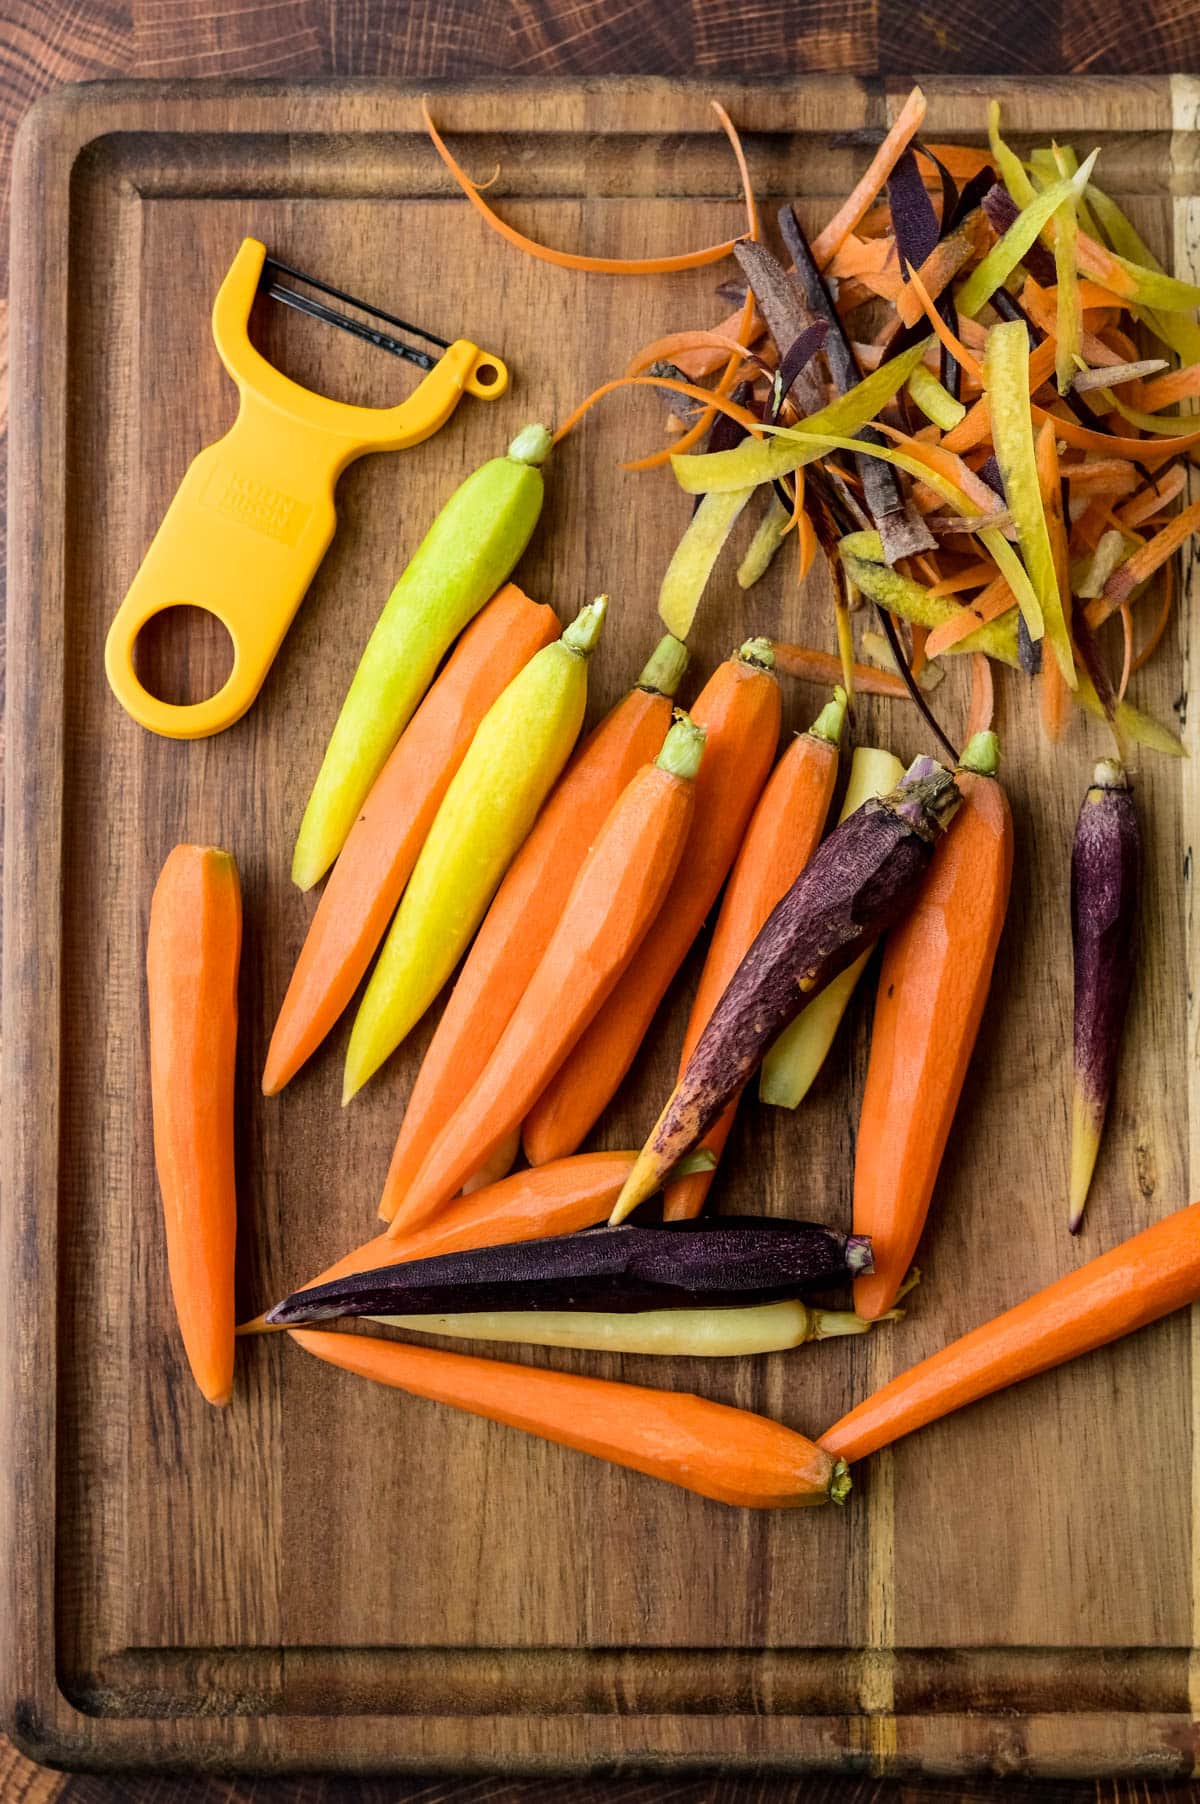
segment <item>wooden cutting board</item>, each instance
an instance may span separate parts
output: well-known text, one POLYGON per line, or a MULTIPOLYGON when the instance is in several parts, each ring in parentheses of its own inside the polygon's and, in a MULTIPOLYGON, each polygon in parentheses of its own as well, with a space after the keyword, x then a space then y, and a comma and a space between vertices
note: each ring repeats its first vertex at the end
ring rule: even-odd
MULTIPOLYGON (((5 1722, 39 1758, 84 1765, 181 1764, 340 1769, 831 1764, 848 1770, 1190 1773, 1197 1747, 1200 1469, 1198 1324, 1185 1316, 917 1435, 862 1470, 845 1511, 744 1514, 332 1372, 277 1338, 242 1347, 233 1407, 213 1413, 188 1382, 169 1308, 148 1112, 143 950, 153 876, 176 840, 212 839, 236 850, 247 896, 239 1096, 242 1312, 260 1307, 367 1233, 423 1034, 347 1112, 338 1107, 344 1028, 278 1100, 258 1093, 267 1033, 314 903, 289 885, 290 845, 321 751, 370 624, 438 502, 527 418, 556 419, 651 335, 720 315, 711 270, 646 283, 574 276, 510 252, 454 194, 421 133, 414 91, 375 84, 117 85, 68 91, 36 110, 21 139, 14 214, 12 549, 5 1020, 4 1385, 0 1423, 0 1684, 5 1722), (495 409, 469 402, 430 445, 355 465, 341 482, 339 533, 256 706, 233 731, 189 746, 147 736, 121 714, 101 675, 104 630, 190 457, 229 423, 234 401, 207 334, 211 295, 245 233, 293 263, 450 336, 462 331, 506 355, 515 386, 495 409)), ((1122 1086, 1083 1238, 1063 1231, 1069 971, 1066 877, 1070 829, 1100 735, 1079 723, 1054 751, 1039 741, 1023 679, 1006 677, 999 702, 1018 837, 1018 875, 988 1014, 920 1257, 926 1275, 906 1321, 864 1339, 696 1371, 635 1359, 546 1356, 553 1364, 693 1387, 817 1432, 892 1372, 1196 1194, 1197 1090, 1192 852, 1198 767, 1144 759, 1139 783, 1150 865, 1142 960, 1122 1086)), ((641 82, 445 89, 437 113, 512 219, 549 241, 633 254, 711 241, 740 228, 735 172, 699 85, 641 82)), ((663 439, 661 402, 616 396, 554 457, 545 520, 518 574, 566 615, 603 587, 615 603, 593 674, 592 715, 613 702, 657 638, 654 594, 689 507, 668 476, 622 473, 618 458, 663 439)), ((1012 133, 1101 145, 1103 179, 1180 274, 1194 269, 1200 227, 1194 82, 1000 84, 1012 133)), ((845 1221, 871 996, 866 984, 811 1100, 796 1117, 747 1106, 722 1180, 725 1205, 845 1221)), ((846 80, 723 88, 767 201, 797 196, 811 226, 827 216, 863 161, 830 134, 889 118, 896 96, 846 80)), ((693 684, 752 630, 829 644, 827 594, 786 559, 749 595, 722 566, 698 633, 693 684)), ((266 354, 323 392, 382 403, 407 379, 395 364, 337 334, 275 311, 258 326, 266 354)), ((695 958, 601 1130, 605 1144, 634 1144, 654 1116, 676 1056, 695 958)), ((1189 606, 1135 693, 1196 740, 1189 606)), ((221 675, 215 646, 196 635, 153 648, 161 685, 206 694, 221 675)), ((930 135, 977 138, 994 84, 932 85, 930 135)), ((908 707, 868 704, 859 731, 909 756, 926 744, 908 707)), ((789 727, 811 718, 819 693, 785 685, 789 727)), ((963 718, 957 675, 937 693, 948 719, 963 718)))

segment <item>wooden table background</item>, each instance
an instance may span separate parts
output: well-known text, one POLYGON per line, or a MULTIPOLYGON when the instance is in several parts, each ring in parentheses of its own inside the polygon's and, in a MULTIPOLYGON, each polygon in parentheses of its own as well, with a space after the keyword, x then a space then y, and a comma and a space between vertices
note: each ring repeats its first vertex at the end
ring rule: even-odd
MULTIPOLYGON (((42 92, 64 82, 123 75, 160 79, 217 75, 262 77, 667 74, 711 75, 716 93, 722 77, 832 71, 870 76, 905 74, 1196 72, 1200 66, 1200 10, 1192 0, 785 0, 0 0, 0 548, 6 501, 8 166, 13 133, 23 113, 42 92)), ((897 1804, 938 1799, 1080 1801, 1094 1797, 1132 1804, 1200 1797, 1200 1786, 1158 1786, 1144 1780, 1086 1785, 876 1781, 870 1778, 577 1780, 515 1783, 503 1779, 372 1781, 66 1777, 35 1768, 0 1738, 1 1804, 160 1804, 350 1804, 716 1804, 897 1804)))

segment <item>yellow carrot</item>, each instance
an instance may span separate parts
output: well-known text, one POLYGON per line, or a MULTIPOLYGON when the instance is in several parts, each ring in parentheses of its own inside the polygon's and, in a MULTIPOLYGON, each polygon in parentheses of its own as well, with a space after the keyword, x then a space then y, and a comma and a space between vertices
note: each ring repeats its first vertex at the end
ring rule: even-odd
POLYGON ((583 610, 559 640, 536 654, 486 714, 443 800, 405 892, 355 1020, 347 1055, 343 1101, 348 1101, 407 1035, 447 980, 474 933, 508 865, 531 828, 539 808, 567 760, 582 723, 587 693, 587 660, 602 627, 607 598, 602 597, 583 610))

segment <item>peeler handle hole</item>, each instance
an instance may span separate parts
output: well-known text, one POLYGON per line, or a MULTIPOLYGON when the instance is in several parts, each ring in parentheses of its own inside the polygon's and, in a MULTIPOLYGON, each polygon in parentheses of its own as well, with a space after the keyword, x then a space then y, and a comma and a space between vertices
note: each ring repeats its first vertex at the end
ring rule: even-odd
POLYGON ((499 372, 494 364, 482 362, 474 369, 474 381, 483 388, 492 388, 499 379, 499 372))
POLYGON ((222 620, 206 609, 188 604, 176 604, 159 611, 144 624, 134 644, 134 665, 139 682, 150 695, 171 706, 185 706, 208 700, 223 688, 234 667, 234 643, 222 620))

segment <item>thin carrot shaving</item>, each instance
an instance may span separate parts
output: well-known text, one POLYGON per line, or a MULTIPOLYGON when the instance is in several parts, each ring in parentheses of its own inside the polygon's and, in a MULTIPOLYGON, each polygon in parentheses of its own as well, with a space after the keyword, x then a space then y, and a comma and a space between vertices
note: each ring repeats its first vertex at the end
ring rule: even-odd
POLYGON ((691 351, 712 349, 725 358, 736 352, 741 357, 754 356, 753 344, 745 344, 718 330, 693 330, 669 334, 642 347, 629 362, 624 373, 631 376, 640 374, 657 362, 669 362, 682 369, 680 358, 691 351))
MULTIPOLYGON (((900 446, 942 480, 953 483, 983 514, 1003 512, 1003 508, 998 496, 962 459, 951 451, 945 439, 939 444, 916 439, 881 420, 876 420, 875 428, 900 446)), ((945 504, 943 496, 938 504, 945 504)))
POLYGON ((996 619, 1016 605, 1016 598, 1004 576, 996 576, 974 601, 962 607, 958 615, 933 629, 926 646, 927 655, 932 658, 940 656, 979 627, 996 619))
POLYGON ((994 566, 984 562, 976 562, 931 584, 929 591, 933 597, 949 596, 987 584, 994 577, 994 566))
POLYGON ((1105 587, 1104 595, 1088 609, 1088 620, 1093 626, 1103 621, 1146 580, 1165 563, 1193 532, 1200 528, 1200 499, 1186 507, 1114 571, 1105 587), (1093 609, 1098 617, 1093 619, 1093 609))
POLYGON ((960 454, 987 442, 991 433, 991 414, 990 403, 986 395, 981 394, 969 409, 967 413, 945 436, 942 442, 945 449, 960 454))
POLYGON ((982 386, 982 371, 980 365, 959 337, 955 335, 942 319, 922 281, 920 272, 908 265, 909 285, 938 340, 964 369, 982 386))
POLYGON ((1056 437, 1074 449, 1099 452, 1104 455, 1127 457, 1146 466, 1167 461, 1200 442, 1200 430, 1155 440, 1131 438, 1087 428, 1056 410, 1052 414, 1034 402, 1031 409, 1035 425, 1052 419, 1056 437))
MULTIPOLYGON (((827 686, 843 681, 842 661, 834 654, 800 645, 774 642, 775 670, 800 680, 827 686)), ((858 692, 898 699, 908 699, 908 691, 903 679, 893 673, 855 662, 851 666, 854 687, 858 692)))
POLYGON ((1122 670, 1117 692, 1118 703, 1124 699, 1127 689, 1132 666, 1133 652, 1133 633, 1131 609, 1128 601, 1122 603, 1119 609, 1123 635, 1123 655, 1122 670))
POLYGON ((926 113, 926 98, 919 87, 914 87, 896 120, 861 178, 834 216, 812 242, 811 250, 818 267, 824 268, 873 203, 901 156, 920 128, 926 113))
MULTIPOLYGON (((602 384, 581 402, 558 428, 553 441, 558 443, 570 433, 593 405, 612 392, 628 386, 650 386, 671 391, 703 403, 735 420, 753 432, 759 431, 761 424, 757 416, 744 407, 698 385, 668 377, 640 375, 619 377, 602 384)), ((675 452, 683 447, 685 439, 679 439, 670 449, 675 452)))
POLYGON ((1145 411, 1154 412, 1173 405, 1179 401, 1200 395, 1200 362, 1186 367, 1160 375, 1145 382, 1142 389, 1141 405, 1145 411))
POLYGON ((1076 548, 1081 548, 1091 551, 1095 550, 1104 531, 1107 505, 1104 497, 1090 499, 1084 510, 1075 521, 1072 528, 1072 540, 1076 548))
POLYGON ((1124 459, 1097 459, 1092 461, 1063 466, 1062 473, 1070 483, 1072 495, 1102 496, 1107 498, 1130 494, 1140 486, 1141 479, 1133 463, 1124 459))
POLYGON ((985 654, 976 652, 971 657, 971 698, 965 732, 965 742, 969 743, 975 735, 990 730, 994 716, 994 684, 991 663, 985 654))
MULTIPOLYGON (((932 299, 937 299, 969 260, 984 250, 989 229, 985 216, 977 210, 957 229, 939 243, 924 261, 918 272, 925 292, 932 299)), ((901 285, 896 302, 898 315, 906 326, 914 326, 921 313, 921 303, 910 282, 901 285)))
POLYGON ((1117 521, 1123 528, 1135 528, 1143 525, 1174 500, 1187 484, 1187 470, 1183 464, 1177 464, 1164 472, 1159 479, 1142 494, 1137 495, 1117 512, 1117 521))
POLYGON ((483 197, 480 189, 455 158, 434 123, 426 100, 422 99, 421 105, 424 124, 436 151, 465 196, 491 229, 516 248, 528 255, 559 267, 585 272, 619 275, 639 275, 675 272, 709 266, 730 255, 736 240, 732 239, 694 251, 649 258, 620 258, 595 256, 559 250, 528 237, 502 219, 483 197))
POLYGON ((818 547, 818 543, 814 526, 807 512, 802 510, 799 517, 798 543, 799 551, 798 580, 802 583, 806 580, 812 568, 818 547))
POLYGON ((898 273, 897 249, 894 240, 881 238, 866 241, 850 233, 828 264, 828 273, 838 278, 855 277, 877 273, 890 267, 898 273))
POLYGON ((1156 650, 1164 635, 1172 610, 1177 590, 1176 566, 1173 561, 1167 564, 1164 570, 1163 598, 1155 625, 1149 638, 1133 660, 1131 669, 1135 672, 1140 670, 1156 650))
MULTIPOLYGON (((673 457, 690 450, 703 439, 720 409, 715 404, 716 399, 727 397, 741 375, 743 352, 735 349, 730 355, 709 404, 694 425, 672 444, 646 456, 626 463, 623 468, 639 471, 662 467, 673 457)), ((729 116, 720 103, 714 100, 712 105, 733 150, 742 184, 747 220, 747 234, 753 241, 759 238, 759 218, 756 198, 741 140, 729 116)), ((756 314, 756 302, 752 291, 748 289, 738 322, 735 340, 739 346, 747 343, 756 314)))
MULTIPOLYGON (((926 145, 930 155, 942 163, 956 183, 963 184, 971 180, 991 164, 992 159, 988 150, 966 145, 934 143, 926 145)), ((931 186, 937 179, 931 173, 926 177, 931 186)))
POLYGON ((732 149, 739 171, 747 217, 747 232, 750 239, 757 240, 760 236, 760 225, 756 197, 740 135, 723 105, 714 99, 710 103, 719 120, 732 149))
POLYGON ((1053 742, 1059 741, 1069 718, 1071 707, 1071 693, 1064 680, 1056 659, 1044 657, 1039 680, 1039 696, 1041 721, 1048 738, 1053 742))
POLYGON ((924 670, 927 662, 927 643, 929 635, 929 629, 918 623, 910 623, 909 631, 912 649, 912 656, 910 662, 910 670, 913 678, 919 678, 924 670))

